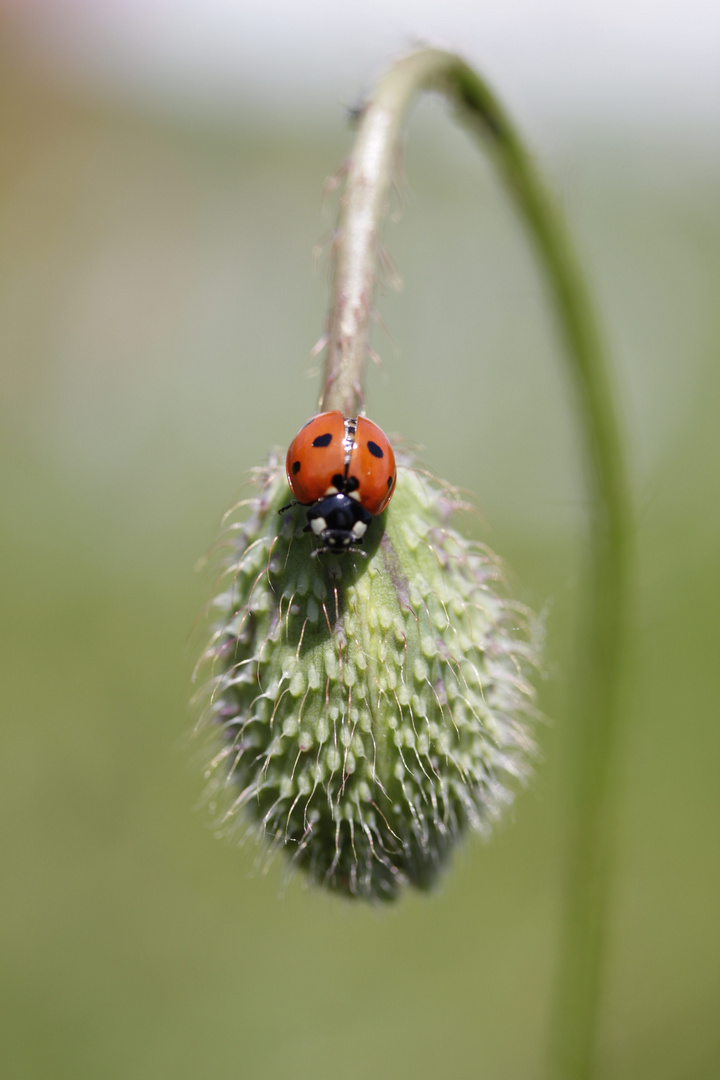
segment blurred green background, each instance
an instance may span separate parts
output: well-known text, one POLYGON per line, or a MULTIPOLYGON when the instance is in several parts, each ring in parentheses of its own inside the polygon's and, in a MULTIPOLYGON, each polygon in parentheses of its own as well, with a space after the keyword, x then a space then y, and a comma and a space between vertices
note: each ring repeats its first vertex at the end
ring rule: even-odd
MULTIPOLYGON (((537 774, 491 842, 468 841, 437 891, 379 912, 309 891, 278 864, 259 874, 257 851, 217 841, 202 808, 202 764, 190 738, 190 672, 203 638, 195 623, 213 583, 192 569, 215 538, 221 515, 271 445, 284 445, 315 408, 319 384, 309 353, 322 330, 327 298, 325 259, 314 273, 310 250, 333 229, 335 205, 322 206, 321 187, 350 147, 340 108, 334 127, 299 126, 249 110, 235 120, 191 120, 54 87, 17 65, 6 65, 0 85, 4 129, 0 178, 1 562, 0 932, 1 936, 0 1075, 10 1078, 177 1080, 219 1075, 255 1078, 540 1078, 559 925, 562 854, 567 831, 563 769, 573 717, 563 710, 583 596, 584 493, 572 410, 542 286, 520 230, 488 166, 432 101, 413 120, 404 186, 385 240, 404 279, 404 291, 383 290, 375 342, 384 364, 368 378, 368 412, 385 428, 418 445, 432 470, 475 493, 483 519, 469 525, 511 563, 521 597, 547 614, 548 651, 537 774)), ((600 1076, 620 1080, 711 1080, 720 1076, 718 951, 719 545, 720 159, 690 131, 625 132, 598 125, 533 136, 538 158, 568 215, 605 318, 629 451, 636 511, 635 588, 628 649, 617 805, 619 842, 600 1045, 600 1076)))

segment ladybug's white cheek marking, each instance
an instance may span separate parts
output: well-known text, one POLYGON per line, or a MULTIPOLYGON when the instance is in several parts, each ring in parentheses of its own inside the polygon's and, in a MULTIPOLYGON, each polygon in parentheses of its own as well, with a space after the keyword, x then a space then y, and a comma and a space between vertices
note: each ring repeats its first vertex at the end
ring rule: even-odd
POLYGON ((358 539, 362 538, 367 530, 367 525, 359 520, 353 525, 352 530, 352 534, 354 538, 358 539))
POLYGON ((325 531, 327 527, 325 519, 320 517, 312 519, 311 524, 312 531, 318 536, 319 536, 325 531))

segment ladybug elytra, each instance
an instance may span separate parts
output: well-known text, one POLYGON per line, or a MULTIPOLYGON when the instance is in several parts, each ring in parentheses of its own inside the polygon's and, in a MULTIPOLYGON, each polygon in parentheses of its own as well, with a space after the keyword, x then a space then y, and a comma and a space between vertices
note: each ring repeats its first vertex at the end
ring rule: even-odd
POLYGON ((306 531, 310 531, 321 540, 324 546, 321 550, 344 551, 361 544, 373 517, 381 514, 390 500, 395 486, 396 472, 394 453, 387 437, 376 424, 364 417, 345 417, 338 409, 316 415, 305 424, 291 444, 287 453, 286 468, 288 483, 298 503, 308 507, 306 531))

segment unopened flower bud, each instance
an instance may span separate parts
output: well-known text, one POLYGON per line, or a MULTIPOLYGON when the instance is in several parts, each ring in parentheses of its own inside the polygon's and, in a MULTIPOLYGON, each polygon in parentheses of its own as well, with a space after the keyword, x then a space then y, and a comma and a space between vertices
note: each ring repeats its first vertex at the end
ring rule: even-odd
POLYGON ((312 555, 317 541, 305 531, 306 510, 297 504, 277 514, 289 498, 286 478, 276 459, 258 477, 263 487, 239 532, 225 578, 226 589, 217 599, 221 619, 207 654, 212 671, 206 716, 222 743, 209 769, 214 793, 223 797, 225 822, 241 821, 272 847, 280 847, 315 881, 353 897, 394 898, 405 884, 428 887, 465 829, 483 830, 511 799, 514 781, 526 773, 531 748, 527 722, 533 713, 533 692, 525 676, 535 661, 526 612, 500 594, 498 562, 481 546, 460 536, 447 523, 456 501, 451 490, 407 466, 399 466, 394 500, 368 530, 364 552, 312 555))

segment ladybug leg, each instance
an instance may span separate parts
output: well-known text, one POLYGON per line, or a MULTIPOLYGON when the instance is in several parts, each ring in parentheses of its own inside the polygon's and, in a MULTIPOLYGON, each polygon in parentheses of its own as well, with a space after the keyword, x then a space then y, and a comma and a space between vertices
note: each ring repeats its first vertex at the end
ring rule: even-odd
POLYGON ((326 554, 333 554, 339 556, 344 556, 351 553, 359 555, 364 558, 368 557, 367 552, 353 544, 349 547, 335 548, 329 546, 325 546, 314 549, 309 556, 312 558, 326 554))
POLYGON ((291 502, 280 508, 277 513, 282 514, 284 513, 293 507, 297 505, 302 505, 296 500, 292 500, 291 502))

